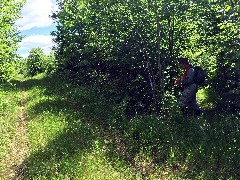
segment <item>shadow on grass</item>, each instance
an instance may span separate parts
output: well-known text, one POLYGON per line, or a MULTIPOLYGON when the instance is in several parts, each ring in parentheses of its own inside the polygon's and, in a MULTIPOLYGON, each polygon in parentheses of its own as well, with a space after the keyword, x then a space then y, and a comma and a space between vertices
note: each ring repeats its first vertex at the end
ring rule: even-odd
POLYGON ((28 90, 33 88, 34 87, 40 86, 44 86, 43 82, 48 79, 46 78, 42 79, 31 79, 20 81, 22 80, 12 80, 11 83, 16 85, 17 88, 23 90, 28 90))
POLYGON ((91 151, 93 145, 97 138, 99 138, 97 133, 86 124, 82 122, 78 122, 74 121, 71 116, 72 123, 61 133, 51 141, 48 142, 46 146, 42 150, 41 148, 37 151, 32 153, 29 157, 25 162, 27 166, 27 172, 24 176, 24 179, 30 179, 34 177, 37 178, 41 177, 44 178, 49 178, 58 177, 59 174, 63 175, 64 174, 69 178, 71 178, 72 172, 75 168, 74 166, 76 162, 75 157, 76 155, 80 157, 84 155, 83 153, 91 151))
MULTIPOLYGON (((96 148, 107 149, 102 155, 107 156, 107 162, 116 169, 118 169, 117 163, 121 161, 124 168, 130 168, 135 169, 131 172, 146 178, 159 166, 163 167, 170 166, 170 173, 179 172, 181 178, 193 178, 204 172, 209 177, 215 177, 222 173, 222 177, 231 177, 231 173, 237 173, 234 164, 238 160, 237 155, 228 155, 228 158, 223 157, 231 146, 230 140, 226 142, 226 145, 222 144, 226 140, 224 132, 231 131, 231 127, 217 124, 217 120, 212 117, 211 122, 207 122, 203 117, 199 119, 186 119, 182 117, 174 119, 161 119, 156 117, 146 118, 127 119, 113 114, 113 105, 109 104, 91 91, 86 89, 78 91, 80 87, 71 87, 70 89, 59 79, 46 77, 42 79, 33 79, 21 82, 16 80, 17 87, 30 90, 32 88, 37 86, 45 89, 44 96, 54 95, 54 99, 44 100, 32 107, 32 117, 37 116, 46 111, 56 114, 63 111, 68 126, 57 136, 53 140, 48 142, 44 148, 32 153, 25 162, 29 168, 23 178, 42 177, 49 178, 54 177, 58 177, 60 173, 67 175, 69 178, 74 177, 73 172, 78 167, 79 174, 84 173, 84 165, 78 166, 79 161, 84 161, 84 157, 88 154, 95 153, 96 148), (146 163, 144 159, 136 159, 141 151, 152 154, 153 159, 146 167, 146 163), (227 162, 229 157, 234 158, 231 162, 227 162), (216 148, 222 146, 220 150, 216 148), (180 162, 183 164, 181 168, 180 162), (222 129, 222 132, 217 129, 222 129)), ((231 137, 240 139, 236 134, 231 137)), ((237 174, 232 177, 238 177, 237 174)))
MULTIPOLYGON (((40 101, 31 108, 30 112, 29 120, 34 119, 38 119, 36 118, 45 112, 58 116, 60 111, 64 117, 64 121, 66 121, 67 127, 52 140, 48 142, 44 148, 41 148, 35 152, 31 152, 30 156, 19 168, 19 172, 18 177, 22 176, 26 179, 34 177, 44 177, 46 178, 57 177, 60 173, 68 175, 71 179, 71 174, 74 169, 75 160, 76 156, 80 157, 84 160, 84 156, 93 152, 96 147, 96 142, 100 143, 101 147, 105 145, 104 140, 106 140, 102 125, 105 123, 97 124, 98 121, 94 121, 93 117, 97 117, 92 114, 87 115, 87 111, 81 106, 85 106, 88 100, 84 99, 84 102, 80 103, 73 102, 58 91, 58 87, 55 90, 55 86, 60 86, 59 82, 46 78, 38 80, 31 79, 26 81, 15 81, 17 88, 24 90, 30 90, 35 87, 44 88, 44 96, 52 95, 54 91, 54 99, 45 99, 40 101), (26 165, 27 169, 26 174, 22 172, 24 165, 26 165), (71 166, 67 163, 73 164, 71 166)), ((115 153, 109 153, 110 163, 111 164, 115 164, 116 160, 121 158, 115 153)), ((79 171, 83 171, 85 170, 80 168, 79 171)), ((104 118, 100 116, 99 119, 104 118)), ((127 167, 129 165, 123 165, 127 167)))

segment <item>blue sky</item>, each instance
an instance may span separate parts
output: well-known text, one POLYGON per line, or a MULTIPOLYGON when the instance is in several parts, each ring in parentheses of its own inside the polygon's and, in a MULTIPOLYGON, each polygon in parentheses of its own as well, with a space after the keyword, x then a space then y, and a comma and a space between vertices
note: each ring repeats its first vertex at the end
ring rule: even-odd
POLYGON ((50 15, 57 10, 56 0, 27 0, 26 4, 24 5, 22 10, 21 13, 21 17, 20 19, 16 21, 16 25, 18 26, 21 33, 24 37, 20 43, 19 42, 20 48, 17 52, 23 57, 27 57, 29 53, 29 52, 32 48, 36 48, 38 47, 43 49, 46 54, 49 54, 53 45, 52 36, 51 38, 50 32, 55 30, 56 28, 52 20, 49 16, 50 15))

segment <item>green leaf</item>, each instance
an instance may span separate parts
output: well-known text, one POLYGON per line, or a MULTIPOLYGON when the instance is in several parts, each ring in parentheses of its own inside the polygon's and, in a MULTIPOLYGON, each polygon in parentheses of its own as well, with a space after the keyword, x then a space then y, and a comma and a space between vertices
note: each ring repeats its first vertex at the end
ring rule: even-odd
POLYGON ((230 5, 226 5, 225 10, 225 12, 229 12, 227 11, 231 10, 231 6, 230 5))

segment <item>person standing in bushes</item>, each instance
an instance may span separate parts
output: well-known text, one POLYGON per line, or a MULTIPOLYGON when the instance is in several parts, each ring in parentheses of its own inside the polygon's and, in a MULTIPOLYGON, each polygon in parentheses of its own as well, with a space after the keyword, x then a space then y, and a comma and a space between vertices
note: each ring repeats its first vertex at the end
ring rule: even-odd
POLYGON ((181 97, 179 99, 179 103, 181 110, 184 113, 182 114, 187 114, 191 111, 193 111, 194 115, 195 116, 199 116, 201 113, 200 106, 198 105, 196 96, 198 89, 198 85, 195 81, 195 72, 194 68, 189 62, 187 58, 185 58, 181 57, 183 58, 178 58, 178 63, 181 67, 185 69, 185 71, 182 78, 181 79, 179 78, 175 80, 174 84, 177 85, 181 84, 181 88, 182 93, 181 97))

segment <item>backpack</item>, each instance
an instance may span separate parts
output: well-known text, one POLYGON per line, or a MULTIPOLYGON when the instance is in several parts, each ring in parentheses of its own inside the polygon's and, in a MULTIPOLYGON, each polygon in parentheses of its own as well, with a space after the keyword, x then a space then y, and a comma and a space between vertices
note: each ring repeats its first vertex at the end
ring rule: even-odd
POLYGON ((204 85, 205 83, 206 78, 207 76, 206 72, 202 69, 203 68, 199 66, 195 66, 193 67, 195 72, 194 77, 194 82, 199 85, 204 85))

